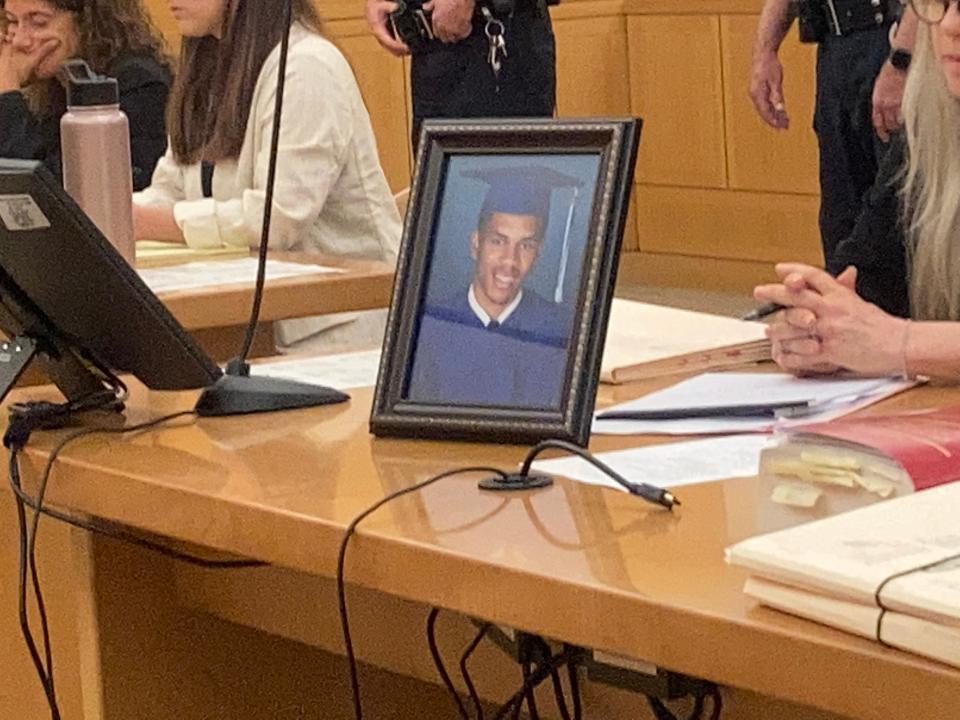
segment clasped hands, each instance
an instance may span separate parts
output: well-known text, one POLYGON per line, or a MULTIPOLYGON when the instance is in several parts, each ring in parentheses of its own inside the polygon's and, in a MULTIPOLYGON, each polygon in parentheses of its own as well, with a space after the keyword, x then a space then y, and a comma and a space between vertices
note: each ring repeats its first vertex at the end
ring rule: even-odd
POLYGON ((787 308, 775 315, 767 327, 766 334, 771 339, 773 359, 783 368, 798 375, 829 373, 844 369, 867 375, 884 375, 902 372, 904 363, 904 348, 909 321, 888 314, 876 306, 863 300, 855 292, 856 268, 850 266, 836 278, 821 269, 797 263, 780 263, 775 269, 782 283, 757 286, 754 291, 755 298, 762 302, 775 302, 787 308))

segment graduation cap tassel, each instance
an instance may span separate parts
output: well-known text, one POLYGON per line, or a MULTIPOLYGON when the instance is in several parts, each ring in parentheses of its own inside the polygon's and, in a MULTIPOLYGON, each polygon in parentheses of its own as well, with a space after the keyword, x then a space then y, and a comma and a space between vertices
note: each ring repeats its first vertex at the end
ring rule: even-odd
POLYGON ((575 186, 568 210, 562 242, 560 263, 554 295, 554 302, 559 304, 563 302, 563 288, 565 280, 569 250, 568 244, 575 207, 579 192, 579 187, 575 186))

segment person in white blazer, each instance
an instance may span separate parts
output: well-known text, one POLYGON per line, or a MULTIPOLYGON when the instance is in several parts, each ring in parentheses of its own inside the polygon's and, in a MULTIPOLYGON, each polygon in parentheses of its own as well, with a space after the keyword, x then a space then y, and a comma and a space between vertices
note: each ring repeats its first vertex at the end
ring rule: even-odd
MULTIPOLYGON (((170 0, 170 8, 183 36, 179 68, 168 110, 169 147, 155 170, 150 187, 135 195, 135 225, 137 238, 183 242, 195 248, 230 246, 257 247, 260 241, 277 83, 284 0, 170 0)), ((272 250, 303 251, 395 262, 401 230, 399 214, 380 164, 370 120, 352 71, 342 53, 320 33, 321 22, 310 0, 294 0, 294 23, 291 27, 269 244, 272 250)), ((382 340, 383 311, 286 321, 278 328, 278 343, 284 348, 319 339, 319 346, 369 345, 382 340)))

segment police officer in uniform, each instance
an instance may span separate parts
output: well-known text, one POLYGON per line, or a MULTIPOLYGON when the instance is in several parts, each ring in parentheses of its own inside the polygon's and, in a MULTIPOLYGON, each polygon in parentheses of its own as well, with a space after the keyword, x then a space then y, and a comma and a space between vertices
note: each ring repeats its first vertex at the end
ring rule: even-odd
POLYGON ((776 53, 795 17, 799 17, 801 40, 818 43, 814 124, 819 146, 821 202, 819 220, 824 255, 828 267, 838 243, 850 235, 860 210, 861 198, 874 182, 886 145, 887 134, 899 124, 899 103, 917 19, 911 14, 904 17, 903 28, 891 30, 901 8, 899 0, 766 0, 760 17, 751 73, 750 94, 760 116, 772 127, 783 129, 789 126, 782 89, 783 70, 776 53))
POLYGON ((367 0, 367 19, 375 36, 382 46, 395 55, 412 53, 411 84, 413 107, 412 141, 416 150, 423 119, 435 118, 551 116, 554 112, 556 91, 554 35, 545 0, 430 0, 422 4, 420 0, 367 0))

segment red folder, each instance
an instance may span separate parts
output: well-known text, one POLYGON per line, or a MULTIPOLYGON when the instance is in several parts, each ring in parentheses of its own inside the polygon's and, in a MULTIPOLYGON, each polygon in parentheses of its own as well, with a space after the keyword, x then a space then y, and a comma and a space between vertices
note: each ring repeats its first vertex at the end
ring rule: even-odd
POLYGON ((905 469, 918 491, 960 478, 960 405, 940 408, 862 417, 854 416, 821 423, 815 423, 794 427, 789 430, 791 436, 802 434, 803 442, 816 442, 818 436, 862 446, 893 459, 905 469))

